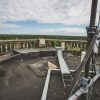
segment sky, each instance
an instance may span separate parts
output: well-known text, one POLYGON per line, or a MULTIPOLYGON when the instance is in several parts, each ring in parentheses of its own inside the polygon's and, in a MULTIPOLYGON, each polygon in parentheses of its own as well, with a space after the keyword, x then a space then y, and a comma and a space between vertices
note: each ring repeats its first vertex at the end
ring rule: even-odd
MULTIPOLYGON (((56 35, 81 36, 86 36, 86 31, 85 27, 89 26, 90 17, 91 7, 92 0, 0 0, 0 34, 23 34, 48 35, 56 35)), ((98 0, 98 7, 97 12, 96 25, 97 25, 99 13, 100 11, 100 0, 98 0)))

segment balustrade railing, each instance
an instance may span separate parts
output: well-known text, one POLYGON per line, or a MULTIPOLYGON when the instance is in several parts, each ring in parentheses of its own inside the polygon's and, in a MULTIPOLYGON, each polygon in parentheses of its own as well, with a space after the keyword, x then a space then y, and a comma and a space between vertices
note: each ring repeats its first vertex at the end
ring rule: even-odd
POLYGON ((86 43, 86 41, 74 40, 60 40, 54 39, 50 39, 48 40, 47 38, 46 42, 46 46, 49 47, 62 46, 64 48, 66 49, 64 50, 71 51, 78 51, 85 50, 86 46, 87 41, 86 43))
MULTIPOLYGON (((39 47, 39 39, 23 39, 21 40, 0 40, 0 54, 4 54, 12 51, 18 49, 32 48, 39 47)), ((49 47, 62 46, 62 47, 66 49, 64 50, 71 51, 77 51, 84 50, 86 46, 87 41, 86 43, 86 41, 74 40, 67 40, 53 39, 45 39, 45 43, 46 45, 44 46, 49 47)))

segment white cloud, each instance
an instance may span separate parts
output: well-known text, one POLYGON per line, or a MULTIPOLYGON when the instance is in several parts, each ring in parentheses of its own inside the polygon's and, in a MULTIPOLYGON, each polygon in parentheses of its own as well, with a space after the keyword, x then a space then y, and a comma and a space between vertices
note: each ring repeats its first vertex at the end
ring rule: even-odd
POLYGON ((19 27, 19 25, 11 24, 4 24, 0 23, 0 28, 15 28, 19 27))
POLYGON ((77 28, 61 28, 57 29, 47 29, 41 30, 37 33, 42 34, 56 35, 66 35, 73 36, 77 36, 81 35, 82 36, 86 36, 86 30, 85 29, 77 28))
POLYGON ((42 23, 58 23, 71 24, 88 24, 89 22, 90 15, 91 1, 93 0, 0 0, 0 21, 5 21, 12 20, 10 21, 27 20, 36 20, 42 23))
MULTIPOLYGON (((14 24, 4 24, 4 22, 9 21, 14 21, 31 20, 35 20, 42 23, 60 23, 68 25, 76 25, 89 24, 90 19, 91 5, 92 0, 0 0, 0 28, 4 28, 8 27, 13 28, 19 27, 18 25, 14 24)), ((60 28, 58 29, 46 29, 38 31, 36 31, 40 34, 44 34, 61 35, 86 35, 86 33, 85 29, 77 28, 60 28)), ((98 18, 99 14, 98 12, 97 14, 97 18, 96 23, 98 22, 98 18)), ((14 30, 14 32, 20 32, 20 31, 21 30, 14 30)), ((25 34, 25 30, 22 30, 21 32, 24 32, 25 34)), ((100 0, 98 6, 100 7, 100 0)), ((28 33, 31 30, 27 30, 28 33)), ((99 13, 99 8, 98 7, 98 11, 99 13)))

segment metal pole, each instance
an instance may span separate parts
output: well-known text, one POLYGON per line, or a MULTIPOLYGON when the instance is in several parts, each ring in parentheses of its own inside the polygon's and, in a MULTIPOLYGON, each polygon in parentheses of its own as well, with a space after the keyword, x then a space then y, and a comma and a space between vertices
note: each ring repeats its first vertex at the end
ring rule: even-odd
MULTIPOLYGON (((92 39, 95 34, 93 34, 93 30, 95 26, 96 17, 97 7, 98 0, 92 0, 91 13, 90 20, 90 24, 88 29, 89 29, 91 30, 87 31, 87 50, 89 46, 92 40, 92 39)), ((89 74, 89 70, 90 62, 92 55, 93 52, 92 52, 86 64, 85 69, 85 78, 87 78, 89 74)))
POLYGON ((50 77, 51 73, 51 70, 49 68, 48 71, 45 83, 42 95, 41 100, 46 100, 47 99, 47 95, 49 84, 50 77))
POLYGON ((90 87, 97 81, 100 76, 99 72, 97 75, 96 75, 92 78, 90 83, 84 88, 85 87, 80 87, 80 89, 67 100, 76 100, 83 94, 85 94, 83 93, 87 91, 86 90, 90 87))

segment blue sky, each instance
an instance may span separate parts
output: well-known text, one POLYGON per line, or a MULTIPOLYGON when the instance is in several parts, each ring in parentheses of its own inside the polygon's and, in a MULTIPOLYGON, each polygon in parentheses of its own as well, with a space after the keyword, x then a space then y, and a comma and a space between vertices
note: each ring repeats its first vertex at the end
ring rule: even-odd
MULTIPOLYGON (((85 2, 85 0, 75 0, 73 3, 73 0, 2 0, 0 4, 0 34, 29 34, 50 35, 86 35, 86 32, 85 27, 89 25, 90 15, 91 1, 93 0, 88 0, 88 2, 85 2)), ((98 20, 98 12, 97 14, 97 22, 98 20)))
MULTIPOLYGON (((8 27, 0 28, 0 31, 5 34, 47 34, 47 33, 43 32, 40 31, 42 30, 55 29, 53 30, 64 28, 79 28, 84 29, 85 27, 85 25, 69 25, 58 23, 52 23, 54 24, 50 23, 39 23, 41 22, 26 20, 28 21, 14 21, 16 22, 11 21, 7 21, 3 24, 7 24, 12 25, 12 24, 17 26, 15 27, 8 27)), ((67 34, 66 32, 65 36, 67 34)), ((48 35, 49 34, 50 34, 49 32, 48 35)), ((57 33, 56 34, 57 36, 57 33)))

